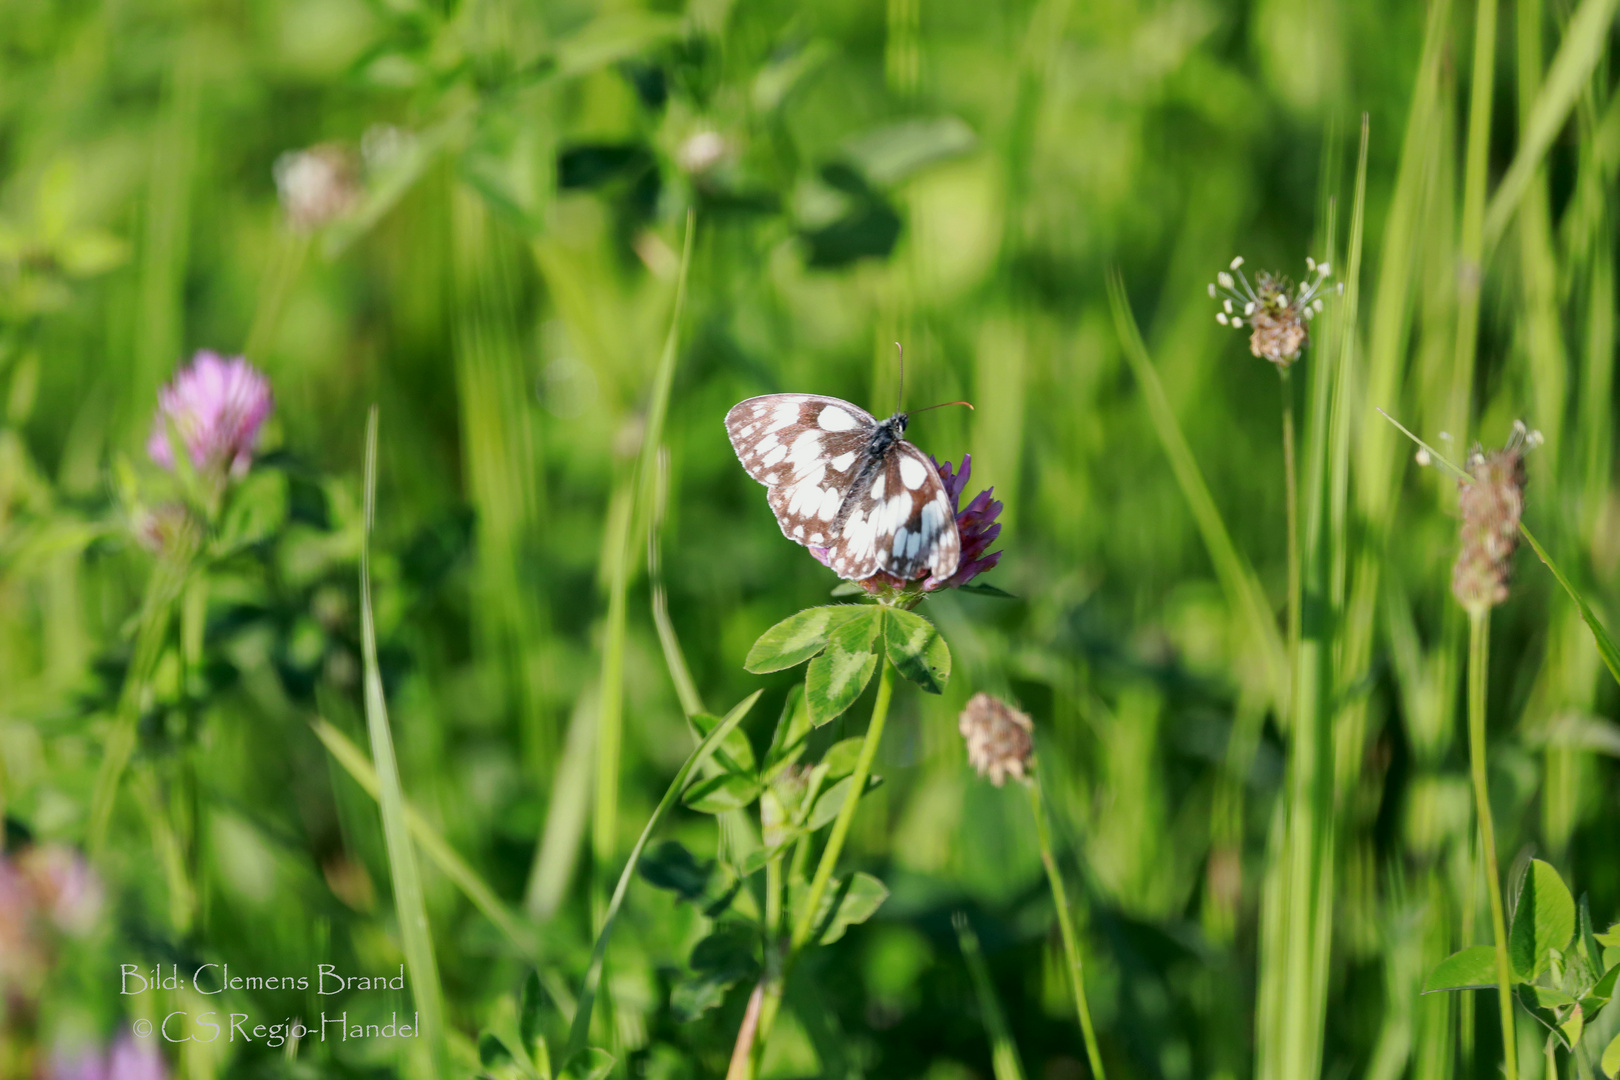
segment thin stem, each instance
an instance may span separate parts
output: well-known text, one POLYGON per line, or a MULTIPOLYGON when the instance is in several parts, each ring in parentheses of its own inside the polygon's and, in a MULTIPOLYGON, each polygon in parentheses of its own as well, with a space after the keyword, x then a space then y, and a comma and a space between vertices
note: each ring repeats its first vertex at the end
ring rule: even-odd
MULTIPOLYGON (((880 661, 879 683, 870 721, 850 782, 849 791, 834 823, 796 922, 779 973, 768 974, 759 986, 762 1001, 747 1072, 728 1074, 728 1080, 750 1080, 757 1072, 762 1053, 780 1006, 788 975, 795 960, 815 929, 815 921, 835 869, 882 738, 893 690, 892 668, 886 657, 880 661)), ((795 864, 800 855, 795 851, 795 864)))
POLYGON ((1470 635, 1468 681, 1468 712, 1469 754, 1479 828, 1479 837, 1485 868, 1495 947, 1500 1016, 1504 1053, 1504 1069, 1507 1080, 1518 1080, 1510 967, 1504 909, 1488 793, 1485 740, 1486 699, 1489 645, 1489 608, 1470 611, 1470 635))
POLYGON ((1556 1048, 1553 1037, 1549 1036, 1546 1040, 1544 1049, 1546 1062, 1545 1075, 1545 1080, 1558 1080, 1556 1048))
POLYGON ((1288 582, 1287 586, 1288 668, 1292 675, 1297 660, 1302 634, 1301 594, 1302 568, 1299 546, 1298 503, 1293 395, 1290 373, 1288 367, 1279 367, 1282 392, 1282 414, 1287 544, 1288 582))
POLYGON ((728 1080, 749 1080, 753 1072, 752 1058, 764 1000, 766 985, 763 981, 756 985, 749 998, 726 1075, 728 1080))
POLYGON ((892 668, 885 657, 880 662, 879 683, 870 721, 851 779, 849 791, 832 828, 792 935, 791 948, 796 953, 808 940, 815 926, 815 920, 850 828, 882 736, 893 689, 892 668))
POLYGON ((1082 958, 1078 940, 1072 921, 1065 887, 1053 853, 1048 820, 1037 771, 1030 787, 1030 794, 1042 859, 1052 893, 1069 968, 1078 1017, 1093 1075, 1098 1080, 1105 1080, 1106 1075, 1102 1062, 1084 988, 1082 958))

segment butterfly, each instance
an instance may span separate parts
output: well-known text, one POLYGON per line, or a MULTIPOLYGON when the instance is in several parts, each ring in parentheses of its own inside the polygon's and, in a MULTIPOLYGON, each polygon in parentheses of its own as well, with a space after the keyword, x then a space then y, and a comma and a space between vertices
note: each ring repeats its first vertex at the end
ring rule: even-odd
POLYGON ((843 579, 862 580, 882 571, 906 581, 928 574, 939 581, 957 572, 961 547, 953 503, 931 458, 902 437, 909 419, 903 411, 881 421, 857 406, 835 397, 805 394, 773 394, 743 400, 729 411, 724 421, 735 452, 748 474, 768 487, 768 501, 785 536, 805 546, 827 549, 827 562, 843 579))

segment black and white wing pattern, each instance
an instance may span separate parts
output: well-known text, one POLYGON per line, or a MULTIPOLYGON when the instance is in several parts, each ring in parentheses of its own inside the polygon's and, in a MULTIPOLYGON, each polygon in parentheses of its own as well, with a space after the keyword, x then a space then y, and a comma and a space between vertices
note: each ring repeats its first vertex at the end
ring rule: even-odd
POLYGON ((860 581, 881 570, 907 581, 927 574, 940 581, 957 571, 960 554, 960 540, 951 499, 932 460, 912 444, 897 438, 852 487, 839 533, 828 555, 832 566, 841 578, 860 581))
POLYGON ((820 395, 778 394, 747 399, 730 409, 725 423, 737 456, 749 474, 769 488, 768 501, 785 536, 807 546, 827 549, 827 559, 841 578, 862 580, 881 570, 907 580, 929 573, 939 580, 956 572, 961 546, 950 500, 932 460, 899 437, 906 423, 903 415, 880 422, 864 410, 839 399, 820 395))
POLYGON ((775 394, 748 399, 734 406, 727 414, 726 425, 735 452, 748 474, 769 488, 769 501, 785 536, 807 546, 830 547, 836 533, 835 520, 861 465, 865 462, 878 421, 867 412, 847 402, 827 396, 799 394, 775 394))

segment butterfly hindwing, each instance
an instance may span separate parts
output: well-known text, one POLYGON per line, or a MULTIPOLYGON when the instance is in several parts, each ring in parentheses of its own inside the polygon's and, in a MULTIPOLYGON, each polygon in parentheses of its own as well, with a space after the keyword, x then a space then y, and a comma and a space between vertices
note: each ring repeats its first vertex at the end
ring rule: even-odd
POLYGON ((950 497, 932 460, 907 441, 895 441, 865 484, 851 494, 853 502, 829 554, 834 570, 846 579, 861 580, 881 570, 907 581, 927 573, 938 581, 955 573, 959 563, 960 540, 950 497))
POLYGON ((822 395, 776 394, 747 399, 730 409, 725 424, 736 454, 749 475, 768 487, 768 501, 785 536, 809 547, 826 548, 834 571, 847 580, 863 580, 882 570, 906 581, 928 574, 940 580, 956 572, 961 547, 951 501, 932 459, 898 436, 906 423, 903 416, 881 422, 850 402, 822 395))

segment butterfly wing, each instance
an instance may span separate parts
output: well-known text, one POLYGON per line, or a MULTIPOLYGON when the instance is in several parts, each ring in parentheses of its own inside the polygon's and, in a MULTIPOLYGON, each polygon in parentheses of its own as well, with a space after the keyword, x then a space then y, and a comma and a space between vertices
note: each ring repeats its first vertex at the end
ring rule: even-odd
POLYGON ((833 540, 834 519, 866 457, 876 421, 869 413, 841 399, 821 395, 775 394, 748 399, 734 406, 726 416, 726 428, 737 456, 750 476, 769 487, 768 501, 785 536, 808 546, 825 546, 833 540))
POLYGON ((843 578, 860 581, 881 570, 908 581, 926 573, 939 580, 956 573, 960 556, 960 539, 951 500, 933 460, 904 439, 893 444, 865 483, 850 495, 853 502, 837 538, 830 546, 829 559, 834 570, 843 578))

